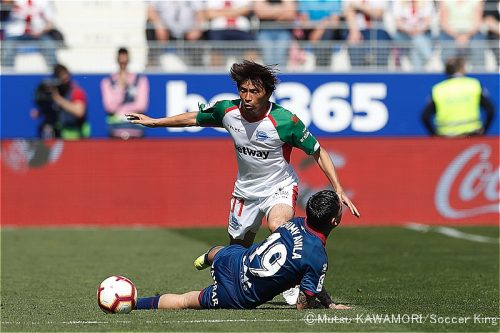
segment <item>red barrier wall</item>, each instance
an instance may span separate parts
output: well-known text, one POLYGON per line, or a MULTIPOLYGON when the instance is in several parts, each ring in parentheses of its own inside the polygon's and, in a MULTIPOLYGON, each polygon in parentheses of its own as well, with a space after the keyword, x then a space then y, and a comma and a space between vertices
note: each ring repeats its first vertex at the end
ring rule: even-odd
MULTIPOLYGON (((229 200, 237 171, 232 142, 228 139, 190 139, 186 140, 92 141, 70 142, 31 142, 20 140, 2 141, 1 200, 1 222, 3 226, 70 225, 154 225, 182 227, 201 226, 226 226, 229 207, 229 200)), ((344 223, 354 225, 392 225, 413 222, 444 224, 459 224, 496 225, 499 220, 499 163, 498 138, 458 139, 321 139, 322 145, 331 152, 342 182, 363 215, 358 220, 345 213, 344 223)), ((324 176, 312 160, 300 151, 293 151, 292 161, 300 177, 301 203, 305 202, 307 193, 323 188, 327 184, 324 176)), ((300 208, 296 215, 302 215, 304 211, 300 208)))

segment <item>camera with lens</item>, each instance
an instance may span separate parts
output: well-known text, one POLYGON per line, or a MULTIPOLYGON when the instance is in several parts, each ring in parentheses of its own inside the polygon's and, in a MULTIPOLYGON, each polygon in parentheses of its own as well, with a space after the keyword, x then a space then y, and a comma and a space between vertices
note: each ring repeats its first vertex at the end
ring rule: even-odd
POLYGON ((35 103, 39 106, 44 106, 48 103, 52 103, 52 91, 55 89, 60 89, 61 83, 59 79, 53 78, 49 78, 43 80, 38 86, 35 91, 35 103))

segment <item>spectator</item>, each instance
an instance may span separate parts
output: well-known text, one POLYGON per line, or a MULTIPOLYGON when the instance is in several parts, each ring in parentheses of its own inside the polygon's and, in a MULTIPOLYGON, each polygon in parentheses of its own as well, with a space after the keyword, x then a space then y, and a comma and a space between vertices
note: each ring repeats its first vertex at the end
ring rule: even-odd
POLYGON ((39 49, 48 67, 53 67, 57 62, 55 50, 58 45, 50 35, 50 33, 54 28, 53 19, 54 21, 54 13, 51 3, 47 0, 14 0, 5 27, 5 34, 2 49, 2 65, 8 68, 13 68, 19 46, 27 46, 39 49))
MULTIPOLYGON (((205 0, 204 18, 208 21, 208 40, 213 41, 252 41, 256 39, 251 31, 251 25, 252 4, 251 0, 205 0)), ((229 44, 221 44, 223 49, 220 51, 213 48, 211 62, 213 66, 222 66, 226 63, 224 57, 228 55, 238 55, 237 50, 242 49, 231 42, 231 48, 234 44, 234 50, 228 50, 229 44)), ((256 55, 254 50, 247 48, 243 53, 243 58, 248 59, 255 59, 256 55)))
POLYGON ((0 40, 4 41, 4 27, 6 23, 9 19, 11 10, 13 5, 13 0, 0 0, 0 40))
POLYGON ((431 22, 435 12, 434 6, 432 2, 424 0, 396 0, 393 4, 393 10, 396 26, 395 40, 401 43, 401 49, 404 50, 404 54, 409 54, 411 61, 414 70, 421 71, 432 55, 431 22))
POLYGON ((42 81, 35 93, 35 101, 38 108, 32 111, 32 118, 43 118, 39 130, 39 136, 42 138, 61 138, 71 140, 84 138, 90 136, 90 127, 86 120, 87 110, 87 97, 85 91, 72 80, 69 70, 61 64, 57 64, 54 68, 53 77, 50 79, 42 81))
POLYGON ((265 0, 263 1, 255 1, 254 8, 255 14, 260 20, 260 28, 257 34, 257 39, 262 51, 263 59, 266 64, 278 64, 281 66, 286 66, 288 57, 288 52, 292 38, 292 35, 290 27, 295 19, 296 11, 295 0, 265 0))
POLYGON ((349 56, 352 67, 356 68, 368 66, 386 67, 388 62, 389 48, 384 42, 391 40, 389 35, 383 26, 383 19, 387 6, 387 0, 345 0, 344 12, 347 23, 348 31, 346 38, 349 46, 349 56))
POLYGON ((117 55, 117 62, 119 67, 119 71, 102 80, 101 87, 104 108, 107 113, 107 117, 108 133, 110 137, 126 139, 132 138, 136 138, 144 136, 144 127, 135 125, 127 121, 125 114, 130 112, 139 113, 146 113, 149 100, 149 82, 146 76, 138 74, 130 73, 127 68, 129 61, 129 51, 125 48, 119 48, 117 55))
POLYGON ((298 24, 300 28, 295 29, 294 33, 297 39, 301 39, 309 41, 314 51, 317 66, 329 66, 331 57, 331 47, 326 48, 322 45, 318 45, 318 43, 334 40, 342 40, 342 34, 339 28, 342 15, 342 0, 298 0, 298 8, 299 12, 298 19, 298 24))
POLYGON ((484 13, 483 22, 487 30, 487 36, 489 40, 491 50, 493 51, 495 58, 497 67, 500 66, 499 50, 500 22, 500 0, 486 0, 484 13))
POLYGON ((495 111, 494 106, 481 86, 480 82, 476 78, 465 77, 465 58, 457 57, 448 60, 446 64, 446 69, 447 79, 435 85, 432 89, 432 99, 426 106, 422 115, 422 120, 429 134, 448 137, 465 137, 484 134, 489 128, 492 122, 495 111), (483 123, 480 112, 480 106, 485 110, 485 119, 483 123))
POLYGON ((443 0, 439 2, 441 31, 440 37, 442 50, 441 51, 443 63, 448 59, 456 56, 465 57, 476 69, 484 67, 484 38, 480 31, 482 22, 483 8, 483 4, 482 0, 443 0))
MULTIPOLYGON (((192 0, 176 0, 172 1, 156 0, 152 0, 147 2, 147 15, 146 38, 148 42, 148 58, 147 67, 154 67, 159 65, 159 57, 163 48, 171 41, 181 41, 194 42, 202 39, 203 33, 201 28, 202 20, 201 12, 202 4, 200 1, 192 0)), ((184 60, 188 65, 201 65, 201 54, 193 45, 188 43, 184 60)))

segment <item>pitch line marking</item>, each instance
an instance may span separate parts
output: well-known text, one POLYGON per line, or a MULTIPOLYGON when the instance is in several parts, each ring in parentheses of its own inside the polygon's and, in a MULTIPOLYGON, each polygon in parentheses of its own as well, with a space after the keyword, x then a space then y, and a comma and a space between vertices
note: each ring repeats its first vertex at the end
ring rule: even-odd
MULTIPOLYGON (((183 320, 151 321, 149 320, 142 322, 148 324, 182 324, 205 323, 223 323, 246 322, 303 322, 303 319, 202 319, 198 320, 183 320)), ((2 325, 42 325, 65 324, 70 325, 93 324, 130 324, 136 322, 136 321, 127 320, 129 321, 121 320, 123 321, 73 321, 51 322, 15 322, 1 322, 2 325)))
POLYGON ((406 228, 411 230, 423 232, 434 232, 442 234, 449 237, 454 238, 477 242, 486 243, 500 244, 500 239, 496 238, 479 235, 463 232, 454 228, 446 227, 438 226, 440 227, 435 227, 423 224, 415 223, 407 223, 406 228))

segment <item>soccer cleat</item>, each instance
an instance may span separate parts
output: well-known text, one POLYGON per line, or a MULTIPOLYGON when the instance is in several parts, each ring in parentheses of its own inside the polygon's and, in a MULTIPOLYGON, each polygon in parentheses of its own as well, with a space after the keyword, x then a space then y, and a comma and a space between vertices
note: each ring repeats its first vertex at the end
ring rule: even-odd
POLYGON ((300 290, 299 291, 299 286, 296 286, 283 292, 282 295, 287 303, 290 305, 295 305, 297 302, 298 297, 300 290))
POLYGON ((197 270, 203 270, 210 266, 206 259, 207 253, 205 253, 201 255, 194 261, 194 265, 197 270))

